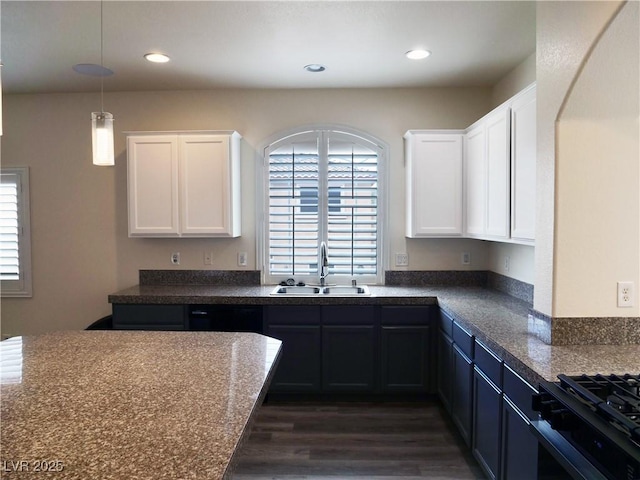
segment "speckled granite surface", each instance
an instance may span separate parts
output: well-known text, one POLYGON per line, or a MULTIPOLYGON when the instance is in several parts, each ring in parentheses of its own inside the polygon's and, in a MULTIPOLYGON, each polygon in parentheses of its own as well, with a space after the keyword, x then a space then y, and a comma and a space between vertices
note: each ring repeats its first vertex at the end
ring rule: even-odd
POLYGON ((526 379, 535 385, 542 379, 554 380, 558 374, 579 374, 640 372, 640 345, 577 345, 555 346, 546 344, 529 330, 529 316, 531 304, 500 292, 480 287, 426 286, 421 287, 399 286, 370 286, 371 297, 337 297, 332 298, 314 297, 278 297, 270 295, 274 286, 209 286, 135 286, 109 296, 110 303, 154 303, 158 304, 213 303, 266 305, 281 304, 362 304, 385 305, 440 305, 526 379))
POLYGON ((260 272, 252 270, 247 271, 241 270, 139 270, 139 283, 142 285, 260 285, 260 272))
POLYGON ((555 380, 558 374, 564 373, 570 375, 604 373, 640 373, 640 344, 570 345, 550 345, 545 343, 529 330, 529 318, 530 304, 503 294, 484 289, 458 288, 450 289, 439 289, 436 293, 439 305, 451 314, 503 359, 508 364, 534 385, 540 380, 555 380))
POLYGON ((385 271, 385 284, 389 286, 431 286, 438 285, 442 286, 446 285, 451 286, 486 286, 488 275, 488 271, 385 271))
POLYGON ((640 344, 640 318, 612 317, 578 317, 574 318, 568 317, 558 317, 552 318, 532 309, 529 316, 529 331, 546 343, 556 345, 620 344, 640 344))
POLYGON ((81 331, 77 332, 61 332, 31 337, 18 337, 0 343, 4 350, 13 345, 21 355, 3 353, 1 393, 2 478, 109 479, 230 479, 234 453, 247 434, 254 411, 263 400, 280 350, 281 341, 250 333, 81 331), (34 471, 42 460, 50 461, 54 472, 34 471), (12 358, 15 367, 10 369, 3 364, 12 358))

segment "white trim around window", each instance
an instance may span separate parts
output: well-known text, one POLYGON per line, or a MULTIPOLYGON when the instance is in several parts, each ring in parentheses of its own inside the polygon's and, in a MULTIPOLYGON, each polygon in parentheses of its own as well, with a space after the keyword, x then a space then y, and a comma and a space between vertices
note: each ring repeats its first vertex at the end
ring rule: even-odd
POLYGON ((307 126, 275 135, 261 151, 260 165, 257 169, 256 217, 257 225, 257 256, 264 284, 275 284, 292 277, 296 282, 315 283, 319 281, 320 245, 323 241, 328 247, 328 283, 347 284, 353 280, 365 284, 382 284, 384 277, 386 222, 386 188, 388 147, 376 138, 349 127, 337 126, 307 126))
POLYGON ((0 289, 1 297, 32 297, 31 255, 29 185, 29 172, 28 167, 8 167, 0 169, 0 280, 1 284, 0 289))

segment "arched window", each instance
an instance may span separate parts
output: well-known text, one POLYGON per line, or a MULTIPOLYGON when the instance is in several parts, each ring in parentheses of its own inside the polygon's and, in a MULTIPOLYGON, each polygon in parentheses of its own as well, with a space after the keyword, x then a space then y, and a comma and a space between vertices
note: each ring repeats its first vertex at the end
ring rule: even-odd
POLYGON ((320 129, 304 129, 288 134, 269 144, 265 149, 263 180, 264 195, 263 224, 263 283, 276 283, 289 278, 308 283, 317 283, 320 275, 320 247, 323 241, 327 247, 328 267, 327 283, 349 283, 353 278, 360 283, 382 283, 382 178, 381 173, 386 150, 377 139, 343 128, 324 128, 320 129))

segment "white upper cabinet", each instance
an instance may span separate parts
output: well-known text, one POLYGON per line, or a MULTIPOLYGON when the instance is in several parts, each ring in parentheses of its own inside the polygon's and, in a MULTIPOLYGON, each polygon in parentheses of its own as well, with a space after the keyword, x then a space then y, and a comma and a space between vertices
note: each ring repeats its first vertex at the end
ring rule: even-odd
POLYGON ((240 236, 240 135, 236 132, 204 132, 148 133, 131 133, 127 138, 128 175, 129 236, 136 237, 235 237, 240 236))
POLYGON ((177 135, 142 135, 128 137, 127 142, 128 168, 128 178, 129 236, 179 236, 178 185, 178 146, 177 135))
POLYGON ((463 136, 461 131, 446 131, 412 130, 405 133, 406 189, 407 210, 406 225, 406 236, 411 238, 418 237, 458 237, 462 235, 462 182, 463 136))
POLYGON ((509 108, 501 107, 477 122, 468 129, 465 138, 465 150, 466 236, 487 239, 507 239, 509 232, 509 108))
POLYGON ((412 130, 405 134, 405 146, 407 181, 407 237, 458 236, 505 242, 534 244, 536 171, 536 118, 535 83, 504 103, 463 131, 453 130, 412 130), (458 151, 462 137, 464 149, 462 154, 458 151), (460 219, 464 219, 464 228, 460 227, 460 219))
POLYGON ((510 143, 510 120, 509 109, 505 107, 498 110, 486 117, 487 163, 487 202, 485 235, 490 238, 505 239, 509 237, 509 213, 510 191, 509 161, 510 143))
POLYGON ((485 125, 482 123, 470 129, 465 136, 465 151, 464 156, 465 178, 465 197, 466 225, 465 232, 467 236, 483 236, 485 232, 486 212, 487 172, 486 143, 485 125))
POLYGON ((536 89, 534 85, 524 91, 514 100, 511 106, 512 139, 511 152, 511 238, 522 243, 533 243, 535 236, 536 171, 536 89))

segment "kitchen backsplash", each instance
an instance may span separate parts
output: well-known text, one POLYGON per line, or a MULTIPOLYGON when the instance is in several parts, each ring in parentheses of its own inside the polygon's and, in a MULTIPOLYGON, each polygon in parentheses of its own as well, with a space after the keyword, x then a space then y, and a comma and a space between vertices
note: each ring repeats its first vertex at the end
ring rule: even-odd
MULTIPOLYGON (((385 284, 389 286, 423 286, 436 285, 459 286, 471 286, 491 288, 513 296, 529 303, 533 303, 533 286, 525 283, 493 272, 481 271, 387 271, 385 275, 385 284)), ((139 285, 260 285, 260 272, 243 270, 139 270, 139 285)))
POLYGON ((139 281, 140 285, 260 285, 260 271, 234 270, 139 270, 139 281))

